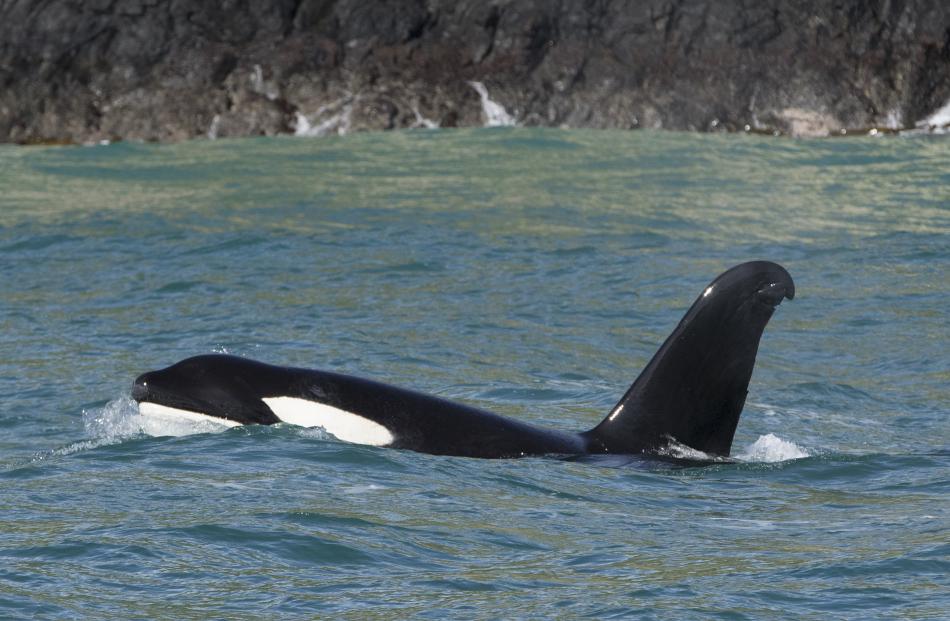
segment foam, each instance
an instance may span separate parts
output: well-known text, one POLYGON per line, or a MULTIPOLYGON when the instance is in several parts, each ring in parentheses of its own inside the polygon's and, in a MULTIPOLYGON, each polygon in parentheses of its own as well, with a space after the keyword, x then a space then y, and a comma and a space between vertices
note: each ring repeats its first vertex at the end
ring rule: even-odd
POLYGON ((729 458, 711 455, 683 444, 671 439, 668 445, 657 452, 660 455, 681 459, 701 461, 730 461, 734 460, 751 463, 773 463, 798 459, 811 456, 806 450, 796 444, 770 433, 761 436, 742 451, 734 454, 729 458))
POLYGON ((220 114, 215 114, 206 133, 207 138, 211 140, 217 140, 220 126, 221 118, 220 114))
POLYGON ((917 128, 923 128, 938 129, 945 128, 950 125, 950 100, 945 105, 926 118, 916 123, 917 128))
POLYGON ((350 132, 352 115, 352 99, 347 97, 323 106, 310 115, 305 115, 298 111, 295 120, 294 135, 304 137, 318 137, 333 134, 344 135, 350 132), (324 119, 316 123, 310 119, 320 119, 324 119))
POLYGON ((714 456, 688 446, 670 438, 668 444, 656 452, 660 455, 681 459, 703 461, 725 461, 725 458, 714 456))
POLYGON ((738 460, 746 462, 756 462, 773 463, 804 458, 811 456, 806 450, 794 443, 781 438, 771 433, 760 436, 760 437, 742 452, 734 456, 738 460))
POLYGON ((413 127, 416 127, 430 129, 439 129, 439 123, 423 117, 417 106, 413 104, 412 111, 415 115, 416 121, 413 127))
POLYGON ((478 93, 481 100, 482 110, 485 117, 485 127, 508 126, 512 126, 516 125, 515 119, 507 112, 503 106, 492 100, 489 97, 487 89, 482 82, 474 81, 468 82, 478 93))

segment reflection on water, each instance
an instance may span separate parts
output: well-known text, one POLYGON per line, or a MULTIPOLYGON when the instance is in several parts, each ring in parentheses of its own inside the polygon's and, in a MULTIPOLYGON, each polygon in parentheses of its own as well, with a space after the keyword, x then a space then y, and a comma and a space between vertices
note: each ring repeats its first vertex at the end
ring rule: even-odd
POLYGON ((378 210, 453 211, 479 215, 478 231, 568 235, 612 230, 618 221, 635 220, 639 234, 661 233, 671 223, 696 239, 719 238, 777 243, 841 234, 866 236, 886 231, 947 232, 950 195, 950 141, 935 136, 802 140, 778 140, 755 136, 523 129, 410 131, 388 134, 383 141, 375 134, 309 139, 284 138, 193 142, 171 145, 115 144, 95 147, 41 148, 0 147, 1 224, 10 225, 28 218, 80 218, 114 211, 167 215, 199 209, 210 216, 204 227, 256 227, 258 210, 286 212, 287 218, 269 218, 269 230, 321 231, 329 227, 355 225, 337 218, 340 212, 360 208, 370 222, 378 210), (573 222, 545 221, 537 215, 553 209, 571 213, 573 222), (321 218, 299 218, 298 205, 319 207, 321 218), (223 206, 230 208, 225 215, 214 213, 223 206))

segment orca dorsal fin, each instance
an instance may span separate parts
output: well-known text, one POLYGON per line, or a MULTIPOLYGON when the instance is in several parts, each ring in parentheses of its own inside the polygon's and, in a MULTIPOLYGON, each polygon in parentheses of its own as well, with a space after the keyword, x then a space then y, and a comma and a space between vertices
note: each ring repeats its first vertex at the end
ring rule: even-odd
POLYGON ((598 426, 586 433, 592 452, 629 453, 651 452, 665 447, 673 440, 711 455, 729 455, 733 438, 745 400, 761 335, 776 306, 785 298, 792 299, 795 293, 793 280, 784 268, 772 262, 756 261, 736 266, 716 278, 701 294, 619 402, 598 426))

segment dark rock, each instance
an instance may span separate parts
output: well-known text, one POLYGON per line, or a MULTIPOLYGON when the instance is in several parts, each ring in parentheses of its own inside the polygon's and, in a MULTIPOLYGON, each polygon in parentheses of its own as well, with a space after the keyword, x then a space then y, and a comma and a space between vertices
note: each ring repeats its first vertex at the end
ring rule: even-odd
POLYGON ((198 136, 230 136, 300 132, 320 133, 421 126, 481 125, 486 121, 481 99, 471 82, 484 82, 490 97, 523 125, 778 132, 796 135, 829 135, 851 130, 910 128, 950 100, 950 4, 942 0, 704 2, 694 1, 636 2, 605 0, 490 0, 478 3, 435 0, 228 0, 214 4, 190 0, 0 0, 0 142, 86 142, 106 139, 175 140, 198 136))

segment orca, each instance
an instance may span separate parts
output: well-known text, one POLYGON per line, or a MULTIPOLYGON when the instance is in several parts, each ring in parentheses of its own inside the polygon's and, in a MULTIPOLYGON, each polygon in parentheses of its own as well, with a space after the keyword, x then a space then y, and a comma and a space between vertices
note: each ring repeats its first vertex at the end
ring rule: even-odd
POLYGON ((795 288, 790 274, 777 263, 757 261, 740 264, 719 276, 706 287, 628 390, 602 421, 591 430, 577 433, 542 428, 468 405, 358 377, 327 371, 277 366, 239 357, 221 354, 193 356, 164 369, 143 374, 136 379, 131 392, 142 414, 215 420, 228 426, 284 423, 321 428, 343 441, 436 454, 483 458, 505 458, 546 455, 569 456, 600 454, 658 454, 675 442, 711 456, 727 457, 745 400, 762 332, 781 300, 794 298, 795 288))

